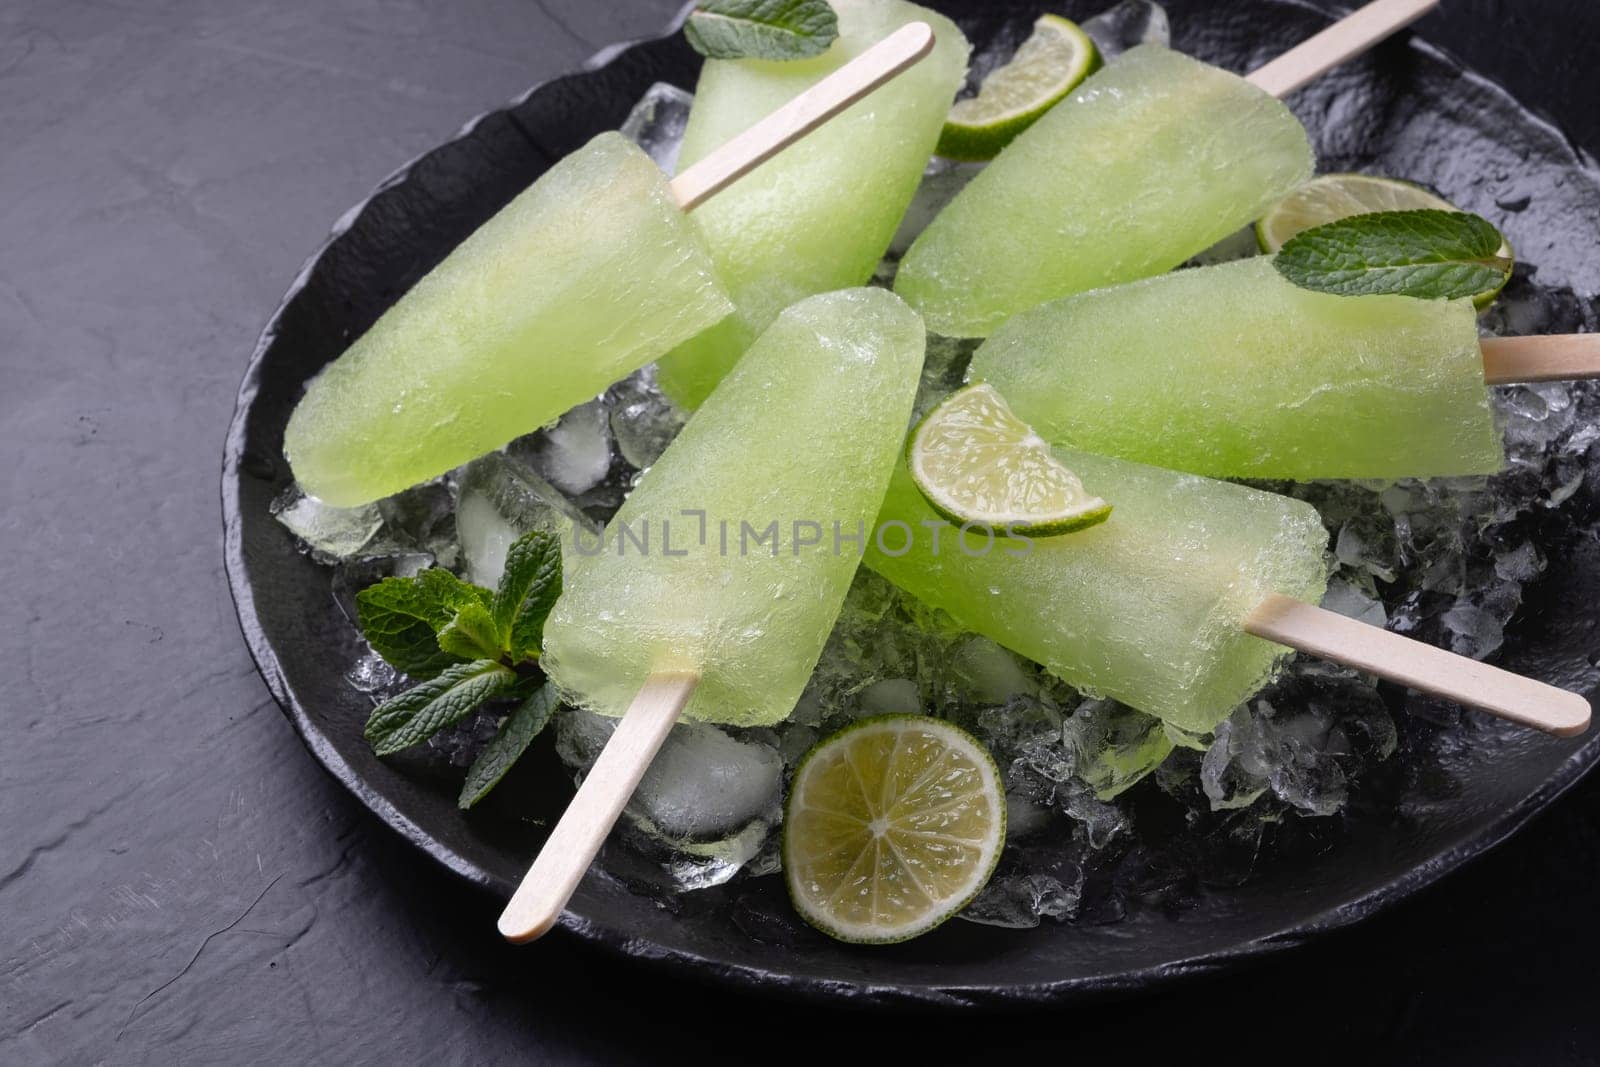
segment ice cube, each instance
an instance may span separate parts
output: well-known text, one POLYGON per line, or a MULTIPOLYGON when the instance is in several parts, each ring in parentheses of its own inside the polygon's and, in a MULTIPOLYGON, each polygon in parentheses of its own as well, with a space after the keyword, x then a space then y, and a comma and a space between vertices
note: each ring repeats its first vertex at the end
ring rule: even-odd
POLYGON ((1398 746, 1394 724, 1369 678, 1343 667, 1314 661, 1296 661, 1284 678, 1251 703, 1235 711, 1216 731, 1214 743, 1201 760, 1200 782, 1212 810, 1245 808, 1267 793, 1298 810, 1313 815, 1330 815, 1345 806, 1350 782, 1372 764, 1388 758, 1398 746))
POLYGON ((656 82, 649 87, 621 125, 620 132, 640 146, 665 173, 674 175, 681 145, 694 95, 669 83, 656 82))
POLYGON ((642 470, 653 465, 686 423, 688 415, 666 398, 656 384, 655 369, 652 365, 614 385, 607 393, 606 399, 610 412, 610 427, 622 459, 635 468, 642 470))
POLYGON ((679 891, 690 891, 708 888, 726 883, 748 866, 753 874, 771 872, 756 870, 757 863, 771 837, 771 824, 757 819, 732 836, 712 842, 671 842, 663 868, 679 891))
POLYGON ((301 543, 315 561, 326 564, 336 563, 356 556, 374 540, 383 526, 384 518, 377 504, 368 504, 353 508, 336 508, 302 492, 297 485, 292 485, 273 501, 269 510, 301 543))
MULTIPOLYGON (((778 752, 768 745, 735 738, 720 728, 700 723, 678 723, 674 728, 644 775, 627 808, 628 814, 655 835, 679 843, 724 841, 741 833, 753 820, 773 824, 778 817, 783 764, 778 752)), ((616 721, 576 709, 562 713, 557 722, 557 752, 569 766, 586 773, 614 731, 616 721)))
POLYGON ((1388 620, 1387 612, 1381 600, 1346 579, 1336 577, 1329 584, 1321 606, 1330 611, 1379 627, 1386 627, 1388 620))
POLYGON ((506 447, 507 454, 530 467, 568 497, 577 497, 593 489, 606 479, 612 468, 612 439, 609 413, 601 400, 595 400, 566 412, 554 425, 518 439, 506 447))
POLYGON ((1096 699, 1083 702, 1063 724, 1065 743, 1074 754, 1075 774, 1091 788, 1098 799, 1109 800, 1123 792, 1152 772, 1168 757, 1174 746, 1161 721, 1111 700, 1096 699))
POLYGON ((345 674, 346 681, 356 690, 373 697, 380 702, 388 697, 400 677, 398 672, 374 651, 368 650, 345 674))
POLYGON ((1082 22, 1080 27, 1091 37, 1104 60, 1109 60, 1138 45, 1148 43, 1170 45, 1170 24, 1166 11, 1161 5, 1145 0, 1125 0, 1103 12, 1082 22))
POLYGON ((1479 604, 1464 599, 1459 601, 1441 616, 1441 622, 1450 634, 1450 649, 1458 654, 1481 660, 1496 652, 1504 642, 1504 631, 1502 621, 1479 604))
POLYGON ((1070 818, 1080 825, 1091 849, 1105 848, 1113 839, 1127 831, 1131 825, 1130 815, 1115 803, 1099 798, 1087 784, 1076 779, 1062 783, 1056 794, 1057 805, 1070 818))
POLYGON ((504 569, 505 554, 513 541, 534 529, 542 529, 561 539, 564 551, 571 551, 575 534, 583 536, 586 544, 592 544, 598 528, 555 489, 525 465, 502 453, 491 453, 470 463, 462 472, 455 518, 465 574, 470 582, 492 589, 497 586, 504 569))
POLYGON ((400 549, 427 552, 433 556, 438 565, 448 568, 455 567, 458 553, 455 519, 455 488, 453 475, 447 475, 376 502, 384 521, 384 528, 378 543, 400 549))
POLYGON ((1530 541, 1526 541, 1511 551, 1498 554, 1495 559, 1494 570, 1499 577, 1508 581, 1523 582, 1530 581, 1544 570, 1546 563, 1536 546, 1530 541))
POLYGON ((1082 878, 1070 884, 1065 884, 1057 878, 1046 874, 1008 874, 995 877, 961 914, 961 918, 980 924, 1007 928, 1024 929, 1037 927, 1043 917, 1058 921, 1077 916, 1081 904, 1083 883, 1082 878))

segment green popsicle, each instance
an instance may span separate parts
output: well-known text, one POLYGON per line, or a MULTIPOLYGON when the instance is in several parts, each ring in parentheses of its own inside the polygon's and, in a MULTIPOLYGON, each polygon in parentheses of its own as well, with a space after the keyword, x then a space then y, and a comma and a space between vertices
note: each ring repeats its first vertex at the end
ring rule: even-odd
POLYGON ((1327 534, 1313 506, 1259 490, 1097 456, 1057 450, 1061 460, 1115 507, 1106 522, 1076 533, 1050 538, 989 540, 980 529, 963 535, 930 508, 903 464, 898 463, 865 561, 868 566, 965 627, 1041 664, 1087 693, 1111 697, 1186 730, 1206 733, 1266 682, 1285 648, 1243 632, 1242 621, 1271 592, 1316 604, 1325 589, 1327 534))
POLYGON ((290 419, 283 445, 301 487, 329 504, 353 507, 442 474, 552 420, 677 344, 721 320, 732 308, 699 242, 656 164, 619 134, 606 132, 553 167, 443 259, 314 381, 290 419))
POLYGON ((923 314, 931 331, 950 336, 986 336, 1010 316, 1053 298, 1166 272, 1247 224, 1311 175, 1314 158, 1303 127, 1282 103, 1240 78, 1152 43, 1134 48, 1095 74, 1016 139, 947 206, 913 245, 900 266, 895 290, 923 314))
POLYGON ((858 564, 861 530, 876 513, 908 423, 926 340, 920 319, 897 298, 882 289, 854 289, 808 298, 783 312, 705 403, 655 465, 650 468, 607 529, 604 546, 582 547, 570 564, 564 593, 545 627, 544 668, 573 702, 605 714, 621 716, 652 672, 690 672, 701 677, 684 714, 692 718, 743 725, 779 722, 790 714, 813 670, 858 564))
POLYGON ((1422 477, 1494 473, 1504 465, 1501 438, 1493 423, 1472 301, 1430 301, 1397 296, 1339 297, 1298 288, 1277 274, 1270 257, 1260 257, 1072 296, 1014 317, 979 348, 968 374, 1001 390, 1019 416, 1051 443, 1216 477, 1293 479, 1422 477))
POLYGON ((681 151, 679 169, 688 166, 902 26, 917 21, 929 22, 936 36, 935 50, 925 60, 699 207, 691 216, 739 313, 682 345, 661 361, 658 380, 674 401, 691 408, 700 403, 761 331, 788 305, 811 294, 863 284, 871 277, 915 191, 965 72, 969 46, 958 28, 944 16, 901 0, 834 0, 841 35, 823 56, 801 61, 708 60, 702 70, 681 151))

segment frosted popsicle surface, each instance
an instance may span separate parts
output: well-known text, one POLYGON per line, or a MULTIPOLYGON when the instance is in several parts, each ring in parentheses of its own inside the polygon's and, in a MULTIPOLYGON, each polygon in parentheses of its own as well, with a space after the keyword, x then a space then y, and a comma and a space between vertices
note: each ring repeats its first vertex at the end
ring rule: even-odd
POLYGON ((544 667, 571 700, 603 714, 622 715, 650 672, 693 671, 702 678, 685 713, 691 718, 743 725, 779 722, 791 712, 815 665, 860 559, 860 540, 834 540, 857 538, 875 514, 906 431, 924 350, 924 330, 917 315, 886 290, 856 289, 810 298, 786 310, 754 345, 640 482, 608 528, 603 549, 574 559, 564 592, 546 626, 544 667))
POLYGON ((688 407, 698 405, 780 310, 805 296, 866 283, 879 263, 920 181, 966 68, 969 45, 959 29, 942 15, 901 0, 837 0, 840 35, 824 55, 803 61, 709 60, 704 64, 681 150, 680 171, 804 91, 900 27, 915 21, 929 22, 937 40, 932 54, 695 210, 691 216, 739 310, 717 328, 686 343, 662 360, 658 381, 674 400, 688 407))
POLYGON ((330 504, 349 506, 377 499, 431 478, 545 424, 726 315, 733 306, 714 278, 712 266, 655 163, 619 134, 605 133, 560 162, 464 241, 420 281, 309 386, 286 431, 285 450, 301 487, 330 504))
POLYGON ((951 336, 986 336, 1013 314, 1068 294, 1142 278, 1170 270, 1258 217, 1313 173, 1313 154, 1303 128, 1283 104, 1240 78, 1152 43, 1134 48, 1095 74, 1019 137, 948 205, 912 246, 900 267, 895 290, 923 314, 930 331, 951 336))
POLYGON ((957 623, 1041 664, 1079 689, 1111 697, 1187 730, 1208 732, 1267 680, 1284 648, 1244 633, 1240 623, 1267 594, 1275 592, 1316 603, 1324 592, 1326 532, 1315 509, 1306 503, 1236 485, 1060 449, 1059 458, 1080 475, 1087 489, 1114 504, 1107 522, 1077 533, 1025 542, 997 538, 991 549, 980 530, 967 534, 964 551, 958 529, 941 523, 899 463, 878 521, 883 540, 869 545, 866 564, 920 599, 949 613, 957 623), (916 535, 908 542, 900 523, 916 535))
POLYGON ((1501 438, 1494 425, 1471 301, 1428 301, 1396 296, 1341 297, 1304 290, 1281 278, 1267 256, 1218 266, 1193 269, 1056 301, 1014 317, 979 348, 968 374, 998 387, 1018 414, 1051 443, 1211 476, 1290 479, 1422 477, 1492 473, 1504 465, 1501 438))

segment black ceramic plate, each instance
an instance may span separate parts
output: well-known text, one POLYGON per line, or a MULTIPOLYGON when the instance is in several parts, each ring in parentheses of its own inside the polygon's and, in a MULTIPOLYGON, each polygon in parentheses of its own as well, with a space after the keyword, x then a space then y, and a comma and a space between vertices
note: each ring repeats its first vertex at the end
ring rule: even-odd
MULTIPOLYGON (((630 889, 629 851, 611 847, 576 896, 563 924, 580 935, 629 955, 668 962, 742 984, 812 996, 851 995, 863 1000, 965 1003, 1055 999, 1132 989, 1173 977, 1213 971, 1359 920, 1421 888, 1511 834, 1600 759, 1600 739, 1559 741, 1470 719, 1449 731, 1407 726, 1407 747, 1386 785, 1358 794, 1350 812, 1312 853, 1267 862, 1242 889, 1202 891, 1180 912, 1134 908, 1123 922, 1004 930, 955 922, 907 946, 865 949, 835 943, 795 921, 778 878, 746 880, 661 903, 630 889)), ((401 170, 346 219, 296 280, 249 361, 226 451, 224 482, 227 566, 245 635, 266 682, 316 757, 378 816, 452 871, 499 894, 509 894, 569 791, 551 756, 530 757, 483 809, 464 816, 454 805, 460 775, 424 762, 378 761, 359 735, 370 704, 341 677, 358 653, 357 638, 330 596, 330 573, 301 556, 267 508, 290 478, 281 456, 282 429, 304 382, 459 241, 566 152, 619 123, 652 81, 693 87, 699 60, 676 35, 606 51, 581 72, 542 85, 401 170)), ((1564 320, 1521 324, 1529 332, 1594 326, 1600 267, 1592 255, 1600 202, 1600 178, 1562 136, 1491 85, 1422 43, 1401 39, 1320 81, 1291 101, 1317 142, 1323 171, 1369 169, 1420 179, 1501 224, 1543 284, 1573 291, 1564 320)), ((1550 549, 1551 565, 1508 636, 1501 663, 1559 684, 1591 691, 1600 548, 1589 539, 1550 549)), ((1327 16, 1282 0, 1172 0, 1175 47, 1231 69, 1244 71, 1324 26, 1327 16)), ((1040 8, 1031 0, 936 3, 958 18, 976 45, 1023 33, 1040 8)), ((1109 3, 1051 1, 1048 8, 1083 18, 1109 3)), ((1597 511, 1592 494, 1569 506, 1597 511)))

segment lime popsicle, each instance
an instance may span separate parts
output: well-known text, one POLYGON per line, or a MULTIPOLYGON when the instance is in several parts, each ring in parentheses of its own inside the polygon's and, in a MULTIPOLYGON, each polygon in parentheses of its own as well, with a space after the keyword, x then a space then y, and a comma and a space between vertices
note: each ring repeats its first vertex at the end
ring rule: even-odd
POLYGON ((1494 473, 1504 465, 1502 443, 1494 424, 1472 303, 1421 300, 1397 296, 1338 297, 1299 288, 1278 275, 1270 257, 1260 257, 1072 296, 1017 315, 987 340, 975 355, 968 375, 999 388, 1019 416, 1053 444, 1216 477, 1297 479, 1422 477, 1494 473))
POLYGON ((897 276, 896 291, 923 314, 930 331, 951 336, 986 336, 1013 314, 1057 297, 1164 273, 1247 224, 1312 174, 1314 160, 1305 131, 1284 104, 1242 78, 1151 43, 1134 48, 1094 75, 1018 137, 946 207, 908 251, 897 276))
POLYGON ((604 543, 572 559, 565 590, 545 628, 544 668, 571 700, 602 714, 622 716, 650 676, 676 672, 700 677, 684 714, 712 722, 752 725, 779 722, 792 711, 824 646, 859 560, 859 540, 835 541, 835 523, 844 538, 857 538, 879 506, 910 415, 926 339, 920 319, 884 289, 854 289, 809 298, 782 312, 638 484, 608 528, 604 543))
POLYGON ((902 26, 921 20, 932 26, 937 43, 928 58, 740 180, 693 213, 692 220, 739 312, 679 347, 661 361, 658 381, 674 400, 687 407, 697 406, 780 310, 807 295, 864 284, 874 271, 919 183, 967 66, 968 44, 958 28, 945 17, 903 0, 835 0, 840 35, 824 55, 799 61, 707 60, 702 70, 681 151, 680 166, 688 166, 902 26))
POLYGON ((947 612, 958 624, 1028 657, 1085 692, 1114 698, 1185 730, 1206 733, 1266 682, 1286 648, 1244 632, 1244 620, 1272 593, 1315 604, 1326 587, 1326 531, 1311 505, 1258 490, 1117 460, 1058 450, 1059 458, 1114 507, 1106 522, 1077 533, 1029 540, 997 537, 992 544, 980 530, 965 535, 932 511, 903 464, 898 464, 865 559, 868 566, 925 602, 947 612))
POLYGON ((337 507, 366 503, 444 473, 556 418, 688 337, 714 324, 733 309, 664 176, 645 154, 617 133, 605 133, 560 162, 459 245, 315 380, 290 419, 283 446, 300 484, 307 492, 337 507))

